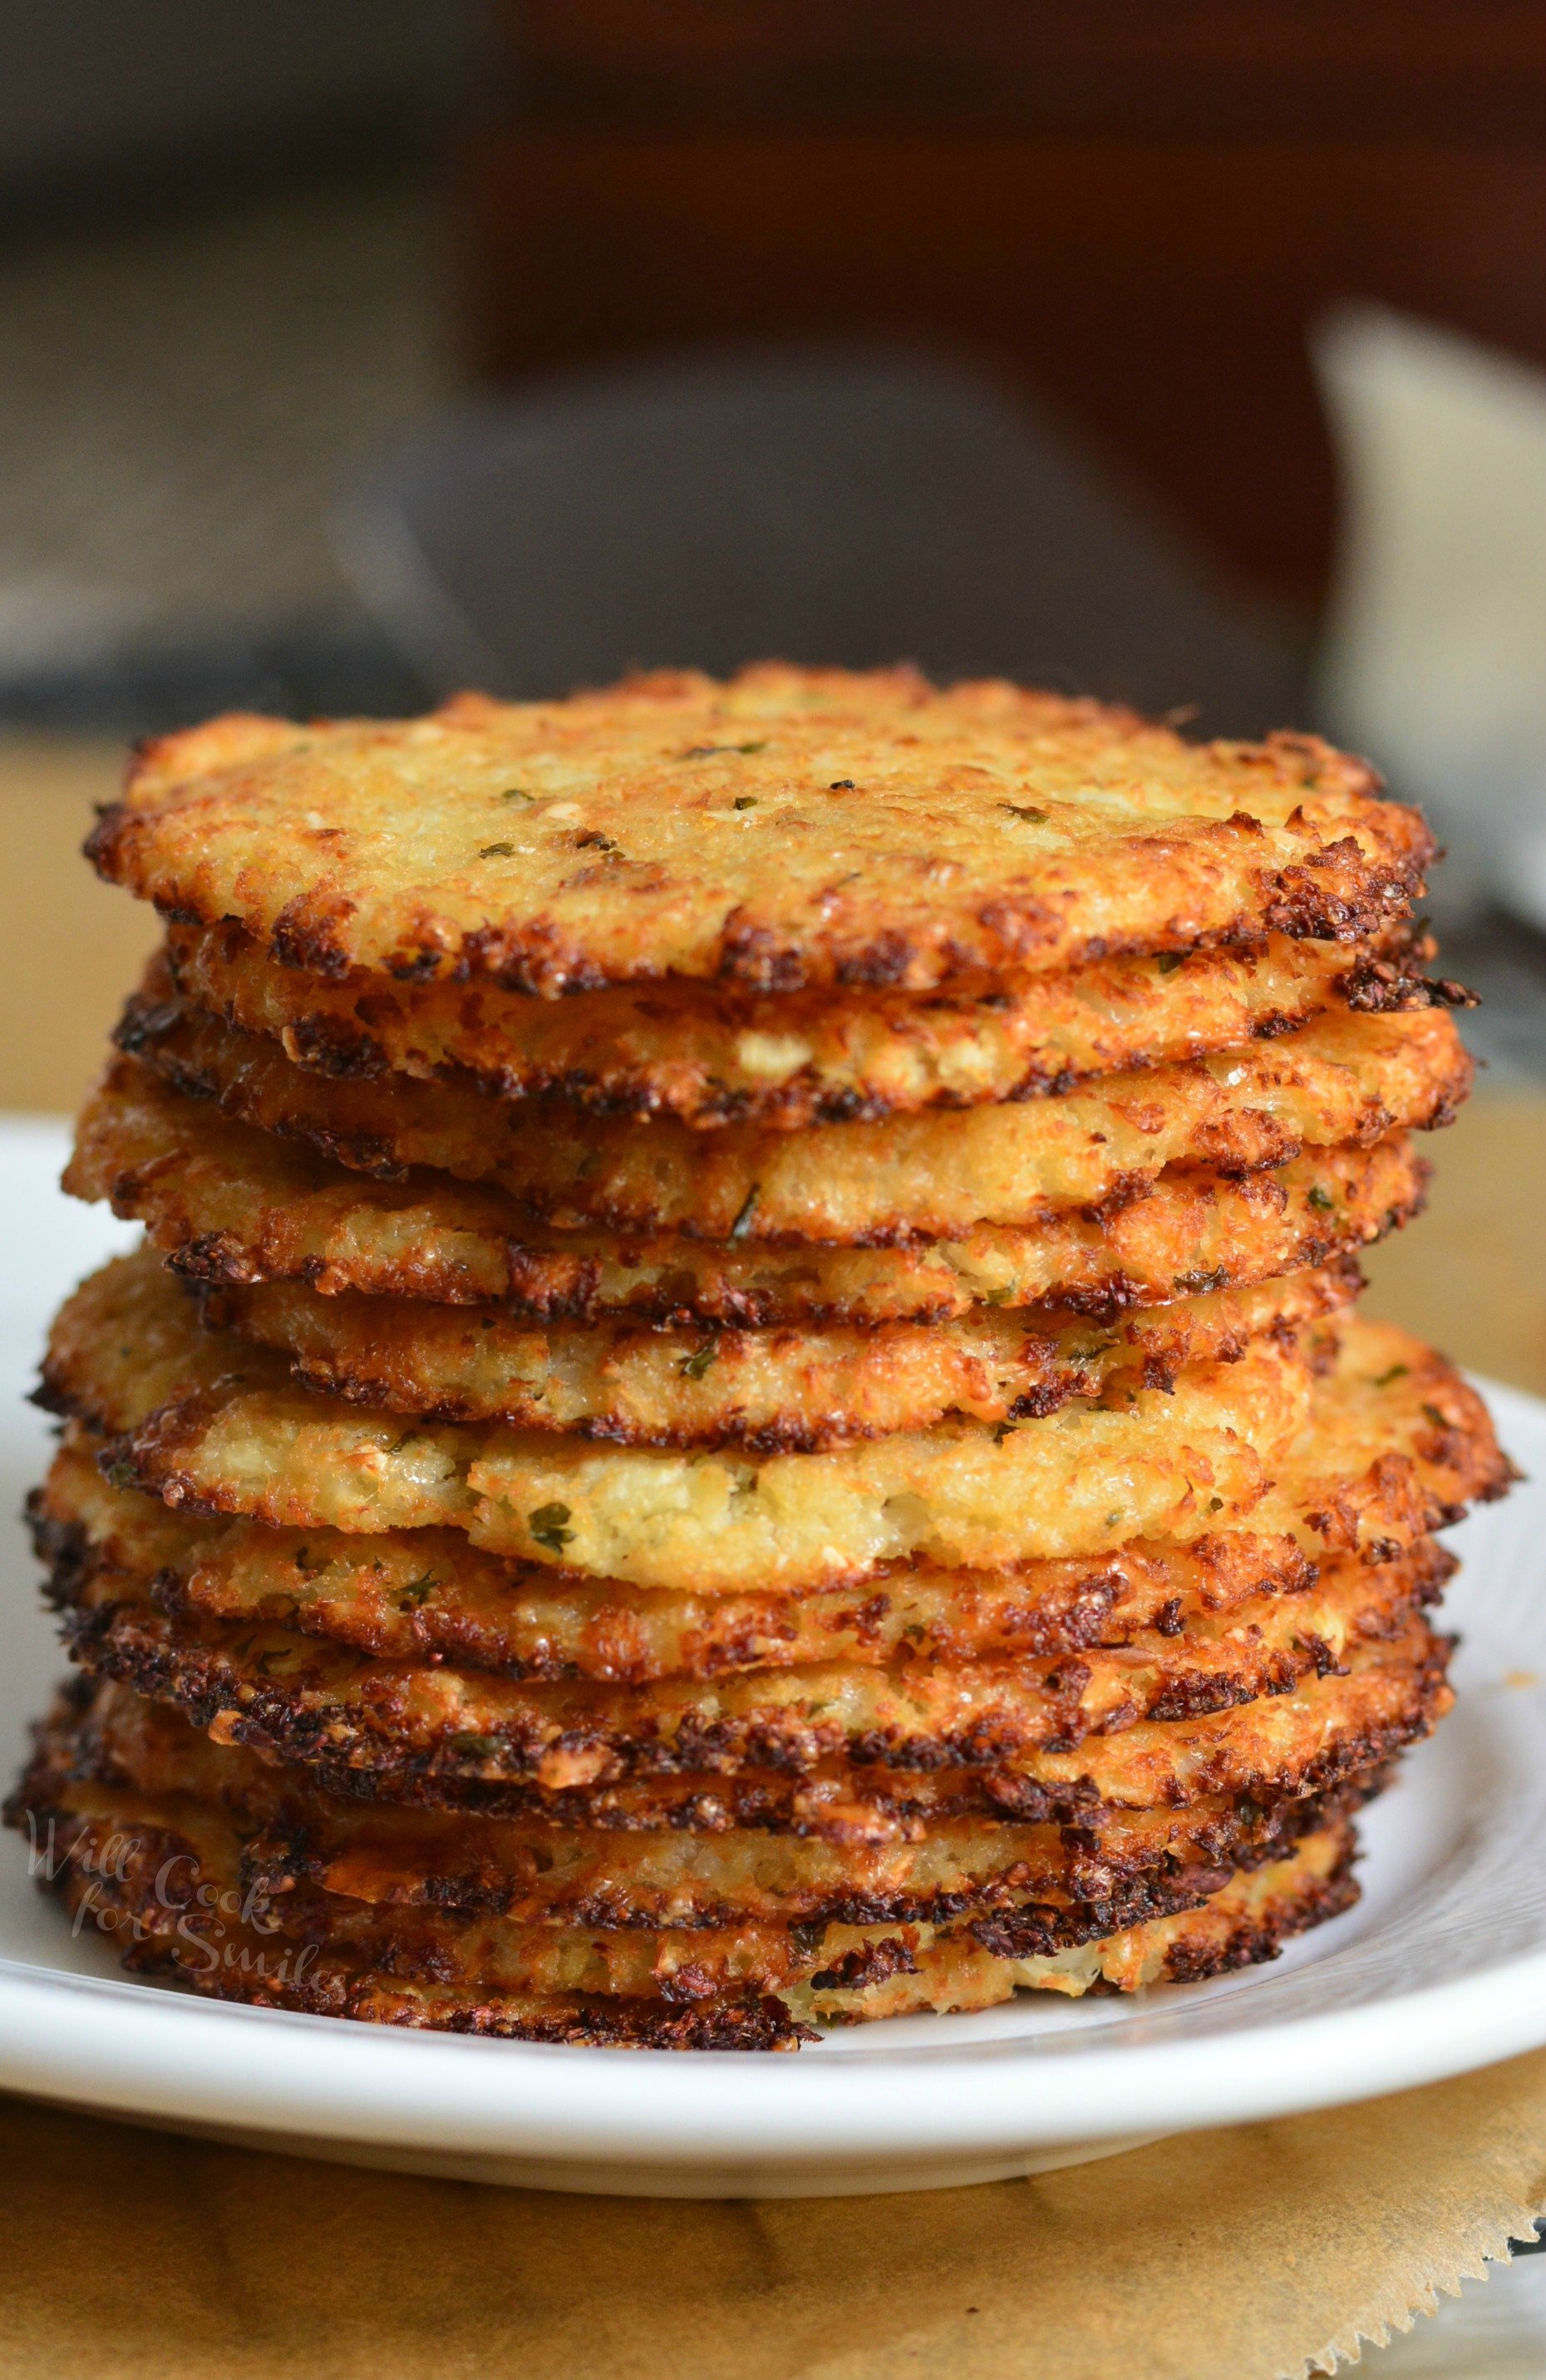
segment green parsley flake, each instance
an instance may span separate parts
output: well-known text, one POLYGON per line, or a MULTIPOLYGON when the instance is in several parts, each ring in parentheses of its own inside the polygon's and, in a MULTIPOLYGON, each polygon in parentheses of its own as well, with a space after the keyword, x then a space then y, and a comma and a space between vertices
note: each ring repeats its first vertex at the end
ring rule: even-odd
POLYGON ((561 1552, 573 1539, 574 1532, 567 1526, 572 1517, 571 1509, 562 1502, 553 1501, 535 1509, 527 1515, 527 1524, 535 1541, 551 1552, 561 1552))

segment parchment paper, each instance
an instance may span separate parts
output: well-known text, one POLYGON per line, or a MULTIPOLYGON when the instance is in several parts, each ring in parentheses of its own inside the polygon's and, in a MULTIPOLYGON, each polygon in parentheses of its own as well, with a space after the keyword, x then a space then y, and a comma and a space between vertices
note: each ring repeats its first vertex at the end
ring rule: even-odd
POLYGON ((1480 2074, 1353 2109, 1175 2140, 1062 2173, 971 2190, 870 2199, 703 2203, 586 2198, 409 2179, 216 2146, 13 2102, 0 2103, 0 2374, 13 2380, 1271 2380, 1329 2368, 1361 2338, 1380 2339, 1528 2231, 1546 2201, 1546 2052, 1480 2074))

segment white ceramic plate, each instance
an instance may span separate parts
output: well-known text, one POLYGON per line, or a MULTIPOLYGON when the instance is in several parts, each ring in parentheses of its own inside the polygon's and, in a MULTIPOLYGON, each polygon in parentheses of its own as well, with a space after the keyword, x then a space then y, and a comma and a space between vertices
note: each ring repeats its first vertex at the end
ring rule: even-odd
MULTIPOLYGON (((980 2016, 912 2019, 843 2032, 792 2057, 572 2049, 412 2034, 201 2002, 175 1989, 121 1979, 110 1944, 88 1925, 76 1939, 59 1908, 29 1884, 25 1841, 0 1837, 0 2088, 326 2156, 568 2189, 666 2195, 774 2195, 910 2189, 1008 2177, 1104 2154, 1166 2132, 1323 2107, 1437 2079, 1546 2043, 1546 1486, 1527 1485, 1455 1533, 1467 1566, 1447 1604, 1463 1634, 1459 1707, 1367 1820, 1363 1902, 1262 1972, 1082 2004, 1030 1997, 980 2016)), ((65 1138, 54 1125, 0 1124, 0 1490, 8 1514, 44 1464, 47 1425, 22 1401, 50 1308, 72 1280, 133 1235, 55 1192, 65 1138)), ((0 1609, 0 1766, 8 1771, 60 1666, 18 1530, 11 1529, 0 1609)), ((1501 1389, 1492 1402, 1515 1458, 1546 1482, 1546 1404, 1501 1389)))

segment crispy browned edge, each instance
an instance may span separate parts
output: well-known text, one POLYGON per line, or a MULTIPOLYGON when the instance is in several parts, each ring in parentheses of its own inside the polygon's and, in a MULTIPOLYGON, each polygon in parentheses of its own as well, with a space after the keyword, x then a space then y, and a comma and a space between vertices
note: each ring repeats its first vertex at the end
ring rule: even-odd
MULTIPOLYGON (((202 1285, 194 1291, 203 1327, 272 1350, 285 1363, 296 1386, 366 1411, 410 1411, 416 1420, 479 1427, 506 1423, 598 1444, 659 1449, 736 1448, 760 1458, 821 1452, 891 1434, 899 1425, 856 1420, 849 1410, 829 1407, 812 1419, 786 1408, 748 1425, 743 1409, 729 1408, 718 1423, 694 1428, 649 1427, 621 1418, 617 1412, 582 1415, 556 1426, 531 1413, 493 1412, 454 1396, 397 1406, 375 1381, 350 1371, 344 1357, 330 1368, 324 1358, 297 1354, 276 1338, 261 1339, 243 1330, 238 1295, 202 1285)), ((1203 1350, 1179 1354, 1135 1346, 1130 1366, 1115 1366, 1100 1381, 1100 1392, 1107 1395, 1117 1381, 1129 1389, 1173 1393, 1184 1366, 1198 1362, 1230 1364, 1245 1356, 1258 1339, 1290 1351, 1302 1327, 1348 1309, 1367 1285, 1355 1254, 1344 1250, 1324 1265, 1278 1279, 1298 1281, 1322 1300, 1295 1319, 1279 1311, 1253 1331, 1239 1324, 1203 1350), (1312 1269, 1324 1277, 1318 1282, 1305 1278, 1312 1269)), ((1092 1390, 1088 1374, 1070 1357, 1009 1401, 1003 1418, 1016 1422, 1046 1417, 1092 1390)), ((922 1429, 961 1414, 961 1406, 941 1403, 900 1426, 922 1429)))
MULTIPOLYGON (((1050 944, 1065 965, 1141 949, 1221 946, 1257 940, 1263 931, 1335 941, 1363 940, 1405 912, 1424 889, 1424 872, 1439 846, 1418 810, 1380 798, 1383 783, 1374 769, 1309 734, 1278 730, 1245 750, 1270 771, 1310 764, 1336 772, 1348 792, 1367 797, 1384 832, 1381 855, 1366 855, 1350 831, 1277 870, 1258 870, 1260 906, 1207 933, 1091 937, 1058 945, 1063 920, 1044 901, 989 899, 974 918, 993 965, 1023 965, 1050 944)), ((896 926, 881 926, 827 952, 816 965, 805 937, 759 921, 742 904, 723 917, 710 979, 768 992, 792 991, 823 980, 875 989, 906 984, 917 976, 932 985, 982 971, 985 950, 966 947, 948 932, 919 942, 896 926)), ((541 916, 521 925, 488 923, 451 944, 427 926, 405 936, 388 964, 401 980, 490 980, 506 989, 549 998, 652 978, 659 967, 646 956, 623 971, 601 966, 578 940, 541 916)), ((138 849, 153 831, 154 815, 135 803, 136 787, 197 735, 202 749, 223 724, 289 737, 290 722, 234 716, 188 734, 149 739, 135 754, 122 799, 102 808, 83 851, 103 879, 135 888, 138 849)), ((292 901, 275 919, 266 945, 280 965, 335 980, 352 972, 352 956, 339 932, 356 906, 345 895, 319 888, 292 901)), ((1057 707, 1068 721, 1104 719, 1128 732, 1150 724, 1126 707, 1031 694, 1030 699, 1057 707)), ((1264 834, 1250 812, 1239 810, 1207 826, 1210 845, 1264 834)), ((694 683, 689 673, 655 672, 623 680, 618 692, 658 691, 666 697, 694 683)), ((188 903, 161 902, 162 913, 179 924, 215 924, 223 915, 188 903)), ((914 670, 857 674, 893 680, 923 698, 936 691, 914 670)), ((461 695, 436 715, 471 720, 482 713, 483 698, 461 695)))
MULTIPOLYGON (((112 1036, 115 1047, 185 1097, 211 1103, 224 1119, 295 1141, 320 1158, 379 1182, 405 1182, 425 1170, 404 1161, 388 1115, 384 1128, 343 1127, 335 1115, 290 1113, 260 1125, 245 1091, 226 1083, 199 1047, 199 1036, 212 1030, 219 1040, 258 1050, 265 1066, 294 1075, 305 1093, 308 1077, 275 1044, 231 1026, 189 1005, 169 988, 161 956, 152 957, 140 986, 129 995, 112 1036)), ((1436 1131, 1451 1125, 1472 1090, 1476 1062, 1456 1035, 1451 1038, 1446 1070, 1425 1085, 1427 1104, 1399 1124, 1392 1114, 1367 1118, 1355 1138, 1358 1146, 1370 1147, 1394 1131, 1436 1131)), ((1303 1153, 1310 1143, 1285 1134, 1269 1148, 1250 1131, 1263 1123, 1262 1111, 1246 1109, 1230 1124, 1250 1146, 1175 1162, 1176 1172, 1213 1171, 1232 1178, 1270 1171, 1303 1153)), ((666 1224, 607 1200, 597 1200, 578 1228, 616 1233, 624 1241, 674 1233, 689 1241, 721 1246, 724 1238, 688 1214, 666 1224)), ((807 1241, 791 1230, 755 1235, 759 1245, 796 1248, 832 1245, 847 1249, 906 1247, 925 1243, 936 1234, 895 1219, 855 1231, 839 1242, 807 1241)), ((1100 1224, 1147 1196, 1166 1168, 1117 1173, 1099 1198, 1073 1210, 1100 1224)), ((557 1185, 530 1184, 505 1192, 524 1223, 547 1228, 563 1202, 557 1185)), ((410 1076, 393 1076, 393 1097, 424 1089, 410 1076)))
MULTIPOLYGON (((1019 1955, 1037 1955, 1171 1913, 1210 1895, 1229 1874, 1278 1859, 1307 1834, 1355 1810, 1383 1789, 1392 1772, 1389 1762, 1309 1796, 1280 1795, 1265 1802, 1242 1792, 1197 1809, 1185 1860, 1165 1847, 1123 1846, 1109 1834, 1071 1826, 1061 1829, 1068 1873, 1052 1901, 1031 1898, 1024 1869, 1011 1852, 998 1874, 925 1890, 851 1880, 799 1888, 782 1919, 795 1930, 840 1924, 945 1923, 996 1912, 1012 1915, 1019 1955)), ((254 1767, 248 1755, 206 1744, 203 1764, 221 1772, 215 1799, 238 1829, 243 1888, 283 1893, 295 1882, 321 1886, 360 1805, 327 1798, 306 1775, 254 1767)), ((417 1890, 381 1894, 381 1906, 414 1906, 604 1930, 731 1930, 747 1921, 743 1906, 673 1888, 671 1916, 663 1918, 616 1884, 600 1883, 538 1920, 526 1907, 525 1871, 498 1868, 478 1852, 491 1821, 464 1813, 452 1815, 466 1832, 461 1870, 449 1864, 444 1829, 436 1832, 435 1869, 417 1890)), ((64 1779, 151 1792, 191 1790, 131 1775, 115 1754, 111 1710, 104 1729, 97 1712, 101 1697, 123 1694, 118 1685, 92 1688, 78 1675, 68 1681, 68 1718, 60 1706, 34 1729, 37 1749, 19 1791, 23 1802, 40 1806, 64 1779)), ((183 1730, 182 1715, 163 1711, 161 1724, 183 1730)), ((415 1813, 404 1813, 410 1861, 415 1813)))
MULTIPOLYGON (((486 1731, 406 1723, 422 1663, 379 1661, 356 1691, 333 1695, 306 1669, 277 1678, 245 1655, 245 1625, 191 1617, 89 1554, 62 1560, 45 1587, 73 1658, 91 1672, 118 1679, 152 1701, 176 1705, 202 1729, 214 1724, 284 1762, 341 1761, 382 1771, 404 1767, 448 1778, 485 1776, 493 1762, 510 1781, 587 1776, 594 1781, 750 1771, 803 1776, 825 1759, 890 1770, 997 1769, 1027 1750, 1062 1755, 1131 1724, 1190 1721, 1287 1694, 1305 1682, 1338 1674, 1342 1664, 1323 1639, 1302 1630, 1294 1645, 1232 1672, 1185 1669, 1185 1634, 1176 1639, 1176 1673, 1162 1678, 1151 1701, 1111 1725, 1089 1722, 1080 1706, 1089 1663, 1059 1655, 1027 1689, 1048 1706, 1033 1727, 1010 1716, 1009 1690, 1022 1678, 1024 1657, 985 1657, 960 1666, 1000 1677, 1006 1706, 922 1733, 878 1726, 854 1732, 842 1723, 780 1709, 747 1714, 686 1709, 663 1725, 653 1686, 524 1686, 530 1702, 486 1731), (571 1699, 571 1708, 550 1717, 541 1698, 555 1692, 571 1699)), ((1428 1540, 1393 1564, 1371 1567, 1367 1642, 1396 1638, 1416 1613, 1438 1600, 1455 1565, 1447 1550, 1428 1540)), ((307 1638, 323 1663, 334 1648, 307 1638)))
MULTIPOLYGON (((1321 1567, 1293 1538, 1253 1538, 1248 1535, 1208 1537, 1168 1552, 1143 1544, 1086 1558, 1069 1557, 1033 1564, 1015 1576, 1024 1598, 1004 1653, 1039 1658, 1125 1640, 1122 1599, 1129 1579, 1164 1563, 1167 1594, 1155 1627, 1181 1626, 1189 1602, 1206 1609, 1237 1605, 1250 1596, 1293 1595, 1315 1585, 1321 1567)), ((738 1670, 768 1666, 767 1633, 779 1634, 779 1615, 803 1599, 779 1594, 765 1597, 768 1618, 712 1640, 707 1657, 672 1671, 608 1661, 592 1668, 546 1653, 489 1658, 482 1633, 427 1604, 413 1612, 415 1655, 536 1682, 593 1678, 606 1684, 642 1684, 672 1673, 710 1680, 738 1670)), ((51 1510, 47 1482, 30 1491, 24 1512, 38 1558, 67 1602, 89 1597, 98 1563, 115 1559, 83 1525, 51 1510)), ((325 1621, 285 1609, 254 1609, 251 1620, 282 1623, 386 1658, 405 1657, 379 1633, 339 1633, 325 1621)), ((839 1624, 873 1645, 880 1614, 876 1607, 901 1580, 889 1565, 872 1580, 842 1593, 857 1598, 839 1624)), ((513 1558, 477 1555, 516 1601, 530 1587, 550 1592, 554 1575, 547 1566, 513 1558)), ((184 1569, 168 1565, 151 1580, 151 1593, 157 1609, 191 1619, 201 1609, 184 1569)), ((636 1591, 614 1583, 586 1581, 586 1592, 608 1593, 626 1606, 636 1591)), ((1380 1560, 1396 1558, 1397 1540, 1388 1539, 1375 1549, 1380 1560)), ((1424 1520, 1414 1503, 1407 1535, 1415 1537, 1424 1520)))
MULTIPOLYGON (((539 1324, 585 1323, 619 1316, 668 1327, 734 1328, 818 1327, 853 1322, 850 1308, 839 1302, 809 1301, 788 1312, 769 1291, 724 1283, 711 1302, 684 1295, 674 1275, 664 1286, 612 1307, 600 1300, 602 1263, 593 1252, 566 1257, 526 1249, 518 1239, 518 1214, 512 1213, 509 1231, 500 1237, 505 1278, 500 1299, 511 1313, 539 1324)), ((337 1268, 322 1257, 279 1268, 267 1240, 240 1241, 228 1232, 189 1232, 180 1239, 146 1211, 143 1177, 130 1167, 110 1180, 103 1194, 121 1219, 145 1220, 152 1241, 172 1270, 210 1290, 276 1280, 298 1280, 323 1289, 357 1286, 352 1280, 333 1281, 337 1268)), ((1019 1308, 1028 1326, 1054 1315, 1074 1315, 1104 1324, 1157 1300, 1156 1288, 1115 1269, 1102 1284, 1045 1297, 1019 1308)), ((1411 1193, 1353 1242, 1324 1231, 1306 1234, 1279 1269, 1286 1273, 1338 1260, 1416 1219, 1424 1209, 1432 1167, 1427 1159, 1414 1158, 1411 1193)), ((477 1303, 445 1269, 427 1278, 416 1273, 409 1290, 393 1292, 450 1304, 477 1303)), ((1220 1271, 1186 1282, 1184 1294, 1251 1284, 1256 1277, 1220 1271)), ((899 1318, 923 1323, 949 1318, 961 1309, 936 1302, 899 1318)), ((1235 1179, 1202 1168, 1189 1170, 1189 1179, 1236 1188, 1235 1179)), ((112 1065, 138 1069, 146 1062, 126 1050, 112 1065)), ((648 1244, 648 1233, 629 1235, 629 1245, 648 1244)), ((184 1098, 203 1096, 175 1085, 184 1098)))
MULTIPOLYGON (((387 1699, 368 1695, 354 1708, 310 1706, 293 1682, 244 1673, 228 1659, 219 1629, 189 1630, 129 1602, 80 1610, 66 1601, 63 1617, 70 1657, 85 1670, 127 1684, 151 1700, 179 1707, 195 1726, 312 1772, 324 1789, 348 1796, 550 1814, 562 1824, 635 1823, 642 1811, 687 1828, 764 1826, 775 1831, 829 1831, 800 1817, 812 1786, 831 1776, 849 1780, 854 1803, 874 1802, 904 1817, 912 1810, 912 1780, 925 1784, 924 1806, 938 1803, 944 1780, 945 1806, 1033 1820, 1069 1820, 1099 1805, 1099 1789, 1087 1778, 1052 1784, 1003 1766, 1016 1749, 986 1728, 950 1738, 892 1739, 884 1730, 835 1745, 791 1744, 775 1729, 747 1730, 731 1753, 710 1722, 662 1745, 642 1731, 635 1741, 598 1742, 595 1729, 571 1728, 539 1745, 512 1725, 491 1732, 438 1731, 425 1746, 405 1748, 387 1699)), ((1427 1732, 1443 1704, 1450 1642, 1415 1620, 1407 1658, 1414 1686, 1407 1718, 1347 1738, 1293 1778, 1295 1793, 1325 1790, 1427 1732)), ((1252 1780, 1269 1798, 1287 1789, 1265 1769, 1252 1780)), ((1420 1585, 1435 1594, 1443 1583, 1436 1572, 1420 1585)))
MULTIPOLYGON (((198 1850, 173 1824, 128 1828, 78 1815, 61 1804, 71 1765, 71 1738, 87 1704, 79 1680, 70 1682, 37 1734, 34 1756, 0 1813, 8 1827, 51 1828, 50 1855, 36 1878, 71 1911, 112 1912, 127 1969, 181 1980, 205 1995, 336 2017, 571 2045, 712 2049, 790 2049, 819 2037, 770 1993, 695 1997, 690 1969, 679 1978, 682 1996, 646 2000, 581 1996, 435 1998, 418 1985, 327 1958, 327 1912, 302 1882, 267 1907, 281 1913, 280 1933, 300 1955, 271 1965, 275 1936, 248 1921, 199 1913, 193 1894, 205 1878, 198 1850), (194 1970, 185 1952, 191 1941, 215 1933, 238 1954, 194 1970), (175 1905, 160 1887, 168 1864, 191 1864, 187 1898, 175 1905)), ((1335 1825, 1344 1839, 1334 1872, 1233 1926, 1226 1940, 1202 1950, 1182 1941, 1170 1947, 1158 1981, 1191 1981, 1271 1959, 1287 1935, 1325 1921, 1357 1899, 1351 1811, 1386 1780, 1376 1772, 1300 1809, 1289 1837, 1263 1852, 1262 1859, 1284 1855, 1306 1834, 1335 1825)), ((1103 1926, 1093 1909, 1073 1936, 1050 1931, 1044 1911, 995 1912, 972 1920, 967 1931, 992 1957, 1029 1957, 1145 1921, 1132 1914, 1119 1927, 1103 1926)), ((915 1967, 907 1944, 879 1942, 848 1954, 812 1979, 819 1989, 863 1990, 915 1967)))
MULTIPOLYGON (((643 1063, 621 1070, 573 1063, 477 1066, 448 1061, 433 1069, 433 1077, 503 1099, 556 1099, 596 1114, 650 1118, 676 1115, 705 1129, 750 1121, 790 1131, 819 1123, 879 1121, 910 1109, 876 1092, 825 1085, 806 1068, 788 1082, 757 1090, 731 1087, 707 1076, 691 1092, 665 1084, 643 1063)), ((1371 949, 1350 953, 1347 967, 1328 985, 1328 1001, 1362 1014, 1404 1013, 1430 1006, 1475 1007, 1479 997, 1455 979, 1423 973, 1437 953, 1424 924, 1402 918, 1371 949)), ((301 1068, 338 1081, 376 1081, 393 1071, 387 1051, 363 1019, 301 1012, 284 1036, 286 1050, 301 1068)), ((1000 1095, 1009 1103, 1064 1094, 1100 1070, 1048 1067, 1031 1060, 1016 1086, 1000 1095)), ((740 988, 681 985, 677 996, 702 994, 697 1004, 723 1012, 728 1003, 755 997, 740 988)), ((1268 1040, 1298 1028, 1306 1015, 1277 1011, 1254 1020, 1250 1038, 1268 1040)), ((252 935, 232 919, 213 928, 251 952, 260 949, 252 935)), ((163 959, 170 981, 184 998, 174 937, 167 943, 163 959)), ((948 1110, 973 1102, 941 1089, 920 1105, 948 1110)), ((364 970, 350 969, 363 993, 373 980, 364 970)), ((227 1008, 220 1009, 228 1024, 239 1021, 227 1008)))

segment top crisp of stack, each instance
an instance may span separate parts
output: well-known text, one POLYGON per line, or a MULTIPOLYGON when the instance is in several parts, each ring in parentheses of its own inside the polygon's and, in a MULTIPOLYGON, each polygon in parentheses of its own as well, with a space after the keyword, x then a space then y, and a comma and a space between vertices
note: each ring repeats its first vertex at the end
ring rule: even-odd
POLYGON ((1123 712, 1011 688, 767 666, 725 684, 671 674, 548 706, 461 699, 422 721, 310 726, 233 717, 151 747, 88 846, 101 872, 161 908, 169 932, 82 1120, 66 1186, 145 1223, 146 1246, 85 1283, 56 1321, 41 1392, 68 1425, 33 1518, 77 1663, 10 1806, 16 1823, 54 1826, 56 1883, 121 1923, 132 1961, 224 1994, 367 2018, 558 2039, 740 2046, 792 2045, 817 2021, 988 2005, 1018 1988, 1134 1987, 1243 1964, 1350 1900, 1353 1812, 1447 1706, 1444 1644, 1422 1616, 1452 1567, 1431 1533, 1508 1475, 1480 1403, 1439 1356, 1352 1314, 1357 1249, 1418 1210, 1425 1172, 1409 1135, 1452 1116, 1470 1073, 1410 911, 1432 843, 1360 764, 1306 736, 1197 747, 1123 712))

